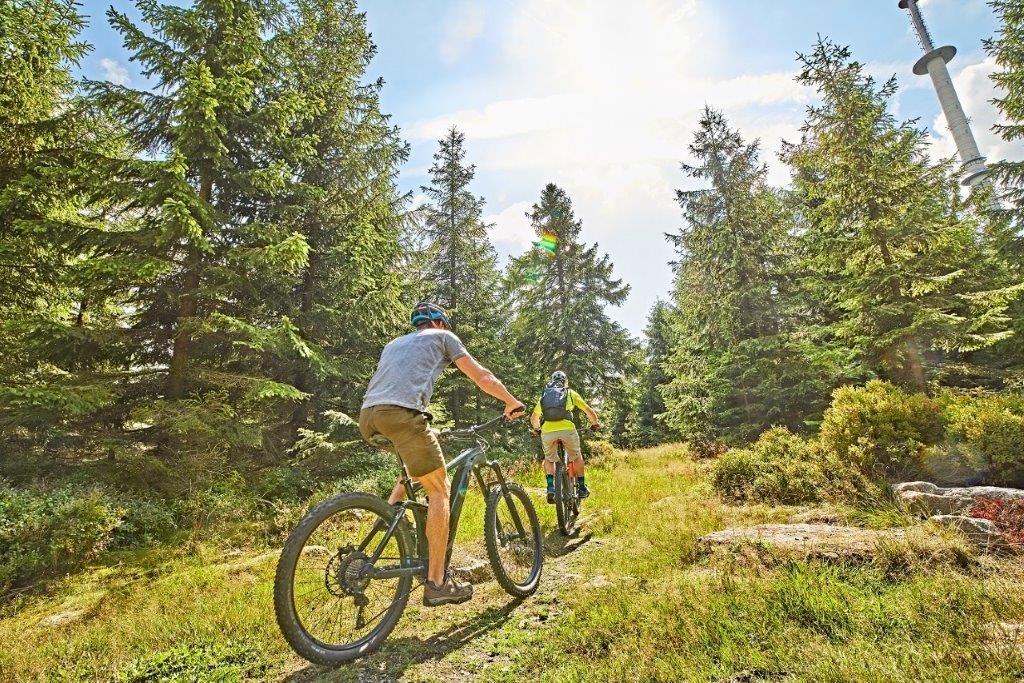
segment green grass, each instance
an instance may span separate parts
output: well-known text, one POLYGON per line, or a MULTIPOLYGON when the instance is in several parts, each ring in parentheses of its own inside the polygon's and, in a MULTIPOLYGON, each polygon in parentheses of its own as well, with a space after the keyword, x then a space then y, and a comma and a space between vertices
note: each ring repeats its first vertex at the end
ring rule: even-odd
MULTIPOLYGON (((492 581, 478 586, 475 600, 457 607, 427 610, 415 604, 418 592, 385 650, 354 666, 328 671, 309 666, 291 654, 277 631, 271 607, 271 581, 276 554, 270 549, 251 549, 237 555, 209 546, 107 556, 104 564, 53 586, 48 594, 23 598, 0 613, 0 680, 283 680, 356 680, 372 676, 418 680, 449 680, 455 676, 492 680, 613 681, 727 680, 743 671, 749 680, 862 681, 1014 680, 1024 675, 1021 648, 993 640, 992 624, 1024 622, 1024 570, 1017 560, 978 560, 953 552, 949 561, 925 561, 913 547, 886 547, 874 563, 857 565, 757 560, 746 554, 704 557, 696 540, 705 533, 730 526, 788 520, 796 508, 722 505, 710 488, 707 464, 692 460, 683 447, 674 446, 615 455, 587 472, 595 494, 587 504, 588 520, 581 537, 564 542, 555 531, 552 509, 538 500, 549 551, 540 593, 521 604, 510 601, 492 581), (77 610, 85 616, 64 626, 40 625, 51 614, 77 610)), ((478 554, 484 501, 476 492, 467 500, 459 540, 478 554)), ((850 514, 862 525, 882 527, 906 522, 891 509, 850 514)), ((542 477, 537 472, 517 478, 529 487, 540 488, 542 477)))

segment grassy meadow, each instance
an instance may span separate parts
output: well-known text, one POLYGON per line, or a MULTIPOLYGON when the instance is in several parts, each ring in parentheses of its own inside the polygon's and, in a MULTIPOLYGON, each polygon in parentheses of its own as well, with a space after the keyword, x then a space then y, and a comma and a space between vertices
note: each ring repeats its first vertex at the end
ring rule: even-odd
MULTIPOLYGON (((540 591, 526 601, 511 601, 492 580, 478 585, 475 600, 460 606, 428 610, 419 606, 419 589, 395 632, 380 653, 335 671, 312 666, 294 656, 278 633, 271 602, 275 548, 230 549, 206 544, 106 555, 100 563, 39 593, 22 595, 0 613, 0 679, 24 681, 244 681, 259 680, 320 681, 404 680, 701 681, 897 681, 1016 680, 1024 674, 1024 642, 1017 644, 1015 624, 1024 622, 1024 565, 1015 559, 980 558, 960 549, 955 561, 923 559, 910 548, 883 547, 871 563, 848 564, 773 558, 769 549, 705 554, 696 539, 712 530, 765 522, 783 522, 803 508, 723 504, 710 486, 710 463, 693 459, 684 445, 609 454, 587 474, 593 491, 579 535, 563 540, 555 529, 553 510, 542 502, 539 473, 520 473, 519 480, 532 488, 545 527, 547 556, 540 591)), ((460 551, 481 558, 482 498, 474 491, 466 504, 460 551)), ((838 510, 856 522, 877 525, 908 522, 900 515, 838 510)))

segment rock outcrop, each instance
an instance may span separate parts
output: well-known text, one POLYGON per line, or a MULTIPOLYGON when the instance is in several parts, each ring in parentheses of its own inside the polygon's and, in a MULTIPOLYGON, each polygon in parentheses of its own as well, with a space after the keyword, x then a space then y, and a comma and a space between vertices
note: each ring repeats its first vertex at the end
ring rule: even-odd
POLYGON ((879 530, 845 526, 800 523, 802 524, 765 524, 748 527, 736 527, 708 534, 700 538, 699 542, 705 550, 711 551, 718 547, 727 548, 741 544, 754 545, 768 545, 779 554, 794 557, 832 560, 857 558, 866 559, 873 556, 880 542, 899 542, 905 539, 906 533, 905 529, 891 529, 879 530))
POLYGON ((956 529, 983 552, 992 553, 1003 553, 1013 551, 1011 547, 994 523, 988 520, 957 515, 938 515, 930 517, 930 522, 939 526, 956 529))
POLYGON ((940 487, 932 483, 918 481, 898 484, 893 487, 894 492, 901 503, 909 512, 921 517, 930 517, 938 515, 957 515, 969 511, 978 500, 982 498, 1005 500, 1024 499, 1024 490, 989 486, 955 487, 940 487))

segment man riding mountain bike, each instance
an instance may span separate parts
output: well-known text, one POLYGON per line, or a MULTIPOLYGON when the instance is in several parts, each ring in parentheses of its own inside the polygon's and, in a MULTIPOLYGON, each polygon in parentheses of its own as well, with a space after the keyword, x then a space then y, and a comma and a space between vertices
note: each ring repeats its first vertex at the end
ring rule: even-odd
POLYGON ((585 412, 594 430, 601 430, 601 424, 597 413, 583 399, 578 392, 569 388, 567 376, 563 371, 556 371, 536 404, 531 417, 531 423, 535 432, 540 431, 545 459, 543 467, 546 477, 548 503, 553 504, 555 495, 554 482, 555 464, 558 460, 557 446, 561 443, 577 476, 579 499, 587 498, 590 494, 584 479, 584 464, 579 433, 575 421, 575 411, 579 409, 585 412))
MULTIPOLYGON (((524 404, 514 397, 496 376, 477 362, 466 350, 459 338, 451 331, 449 318, 441 308, 429 302, 421 302, 411 312, 410 319, 415 331, 393 340, 384 347, 376 370, 370 381, 362 406, 359 422, 361 435, 369 442, 378 434, 390 440, 411 477, 421 484, 428 498, 426 529, 428 549, 428 574, 424 589, 423 604, 429 606, 466 602, 473 596, 473 586, 455 581, 451 574, 444 571, 449 531, 450 486, 446 474, 444 457, 434 431, 430 427, 431 416, 428 409, 435 383, 441 372, 452 363, 486 393, 504 402, 506 419, 514 419, 526 411, 524 404)), ((392 492, 388 502, 393 505, 405 498, 405 489, 399 481, 392 492)))

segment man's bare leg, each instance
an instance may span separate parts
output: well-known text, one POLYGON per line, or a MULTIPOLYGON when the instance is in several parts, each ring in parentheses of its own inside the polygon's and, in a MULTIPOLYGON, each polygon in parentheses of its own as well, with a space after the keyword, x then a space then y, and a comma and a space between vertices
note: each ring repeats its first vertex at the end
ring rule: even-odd
POLYGON ((406 498, 406 491, 401 479, 396 483, 388 499, 389 505, 394 505, 402 501, 406 498))
POLYGON ((441 585, 444 581, 444 563, 446 558, 449 529, 450 488, 445 469, 442 467, 416 479, 422 486, 428 498, 428 507, 426 523, 426 533, 428 548, 428 578, 434 585, 441 585))

